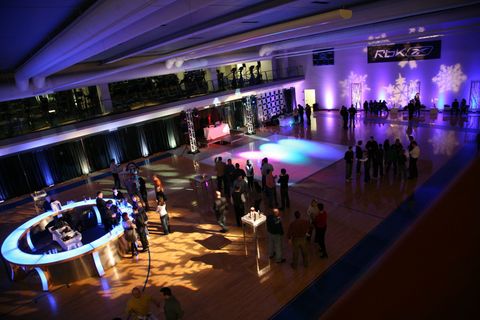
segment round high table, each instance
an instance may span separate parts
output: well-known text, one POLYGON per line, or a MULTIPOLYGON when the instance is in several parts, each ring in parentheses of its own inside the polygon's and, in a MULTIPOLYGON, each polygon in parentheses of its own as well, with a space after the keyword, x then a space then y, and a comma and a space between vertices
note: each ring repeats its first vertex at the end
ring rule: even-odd
MULTIPOLYGON (((101 225, 101 218, 94 199, 71 203, 64 206, 58 211, 48 211, 29 220, 14 230, 4 241, 1 248, 1 253, 10 268, 11 278, 15 280, 33 270, 37 272, 41 281, 42 289, 47 292, 52 284, 67 283, 96 275, 103 276, 105 272, 104 270, 114 266, 121 258, 126 249, 122 239, 124 231, 121 223, 115 227, 108 233, 93 241, 71 250, 48 254, 38 254, 25 252, 21 248, 21 244, 26 242, 31 251, 35 251, 30 236, 31 228, 42 228, 57 215, 68 212, 75 208, 86 207, 92 207, 97 217, 97 223, 101 225)), ((121 211, 132 213, 131 207, 121 207, 121 211)))

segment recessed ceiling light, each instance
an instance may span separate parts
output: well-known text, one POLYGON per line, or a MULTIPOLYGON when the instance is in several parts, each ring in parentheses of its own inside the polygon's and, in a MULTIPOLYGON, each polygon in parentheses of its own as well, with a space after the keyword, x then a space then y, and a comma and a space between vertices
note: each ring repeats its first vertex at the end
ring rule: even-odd
POLYGON ((240 23, 247 24, 255 24, 259 22, 260 21, 246 20, 248 21, 243 21, 240 23))

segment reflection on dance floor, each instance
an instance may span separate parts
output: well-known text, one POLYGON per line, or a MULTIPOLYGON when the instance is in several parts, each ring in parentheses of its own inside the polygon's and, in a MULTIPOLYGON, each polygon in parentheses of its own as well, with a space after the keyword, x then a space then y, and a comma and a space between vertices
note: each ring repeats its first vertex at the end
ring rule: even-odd
POLYGON ((347 147, 342 145, 300 139, 279 135, 273 135, 266 138, 260 138, 242 146, 204 159, 200 162, 214 166, 214 159, 219 156, 225 161, 231 158, 233 163, 240 163, 241 167, 243 168, 247 159, 251 160, 255 167, 255 175, 260 177, 260 172, 261 160, 266 156, 274 168, 274 174, 278 175, 281 168, 285 168, 290 176, 290 184, 297 183, 309 176, 343 158, 345 152, 347 147))

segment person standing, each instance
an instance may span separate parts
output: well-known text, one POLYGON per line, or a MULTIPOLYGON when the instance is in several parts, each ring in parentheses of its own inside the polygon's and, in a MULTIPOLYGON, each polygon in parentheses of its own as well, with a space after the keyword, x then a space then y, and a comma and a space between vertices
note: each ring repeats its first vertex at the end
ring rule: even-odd
POLYGON ((406 165, 407 161, 407 151, 401 145, 401 148, 397 156, 398 172, 399 175, 401 179, 407 179, 407 169, 406 165))
POLYGON ((217 180, 217 190, 220 191, 222 190, 224 181, 225 181, 224 172, 225 174, 225 166, 226 166, 225 162, 222 161, 222 157, 217 157, 215 160, 215 168, 217 180))
POLYGON ((418 173, 417 162, 420 155, 420 149, 416 141, 411 141, 412 146, 412 150, 410 152, 409 171, 409 179, 414 179, 418 177, 418 173))
POLYGON ((309 230, 310 225, 308 221, 301 218, 301 215, 299 211, 295 211, 295 220, 291 222, 287 233, 288 237, 292 244, 293 248, 293 260, 291 265, 293 269, 297 267, 299 253, 301 252, 303 260, 304 267, 308 267, 308 259, 307 244, 306 237, 309 230))
POLYGON ((342 106, 340 110, 340 114, 342 118, 343 122, 343 128, 346 129, 348 128, 348 111, 346 107, 344 106, 342 106))
POLYGON ((118 189, 119 188, 121 187, 120 178, 119 179, 119 174, 121 170, 120 166, 116 164, 115 159, 111 159, 110 164, 110 170, 112 174, 114 181, 114 187, 118 189))
POLYGON ((289 183, 289 176, 287 173, 285 168, 281 168, 281 173, 279 177, 278 182, 280 185, 280 190, 281 206, 280 210, 284 210, 286 208, 290 208, 290 203, 288 191, 289 183))
POLYGON ((304 122, 304 108, 303 106, 299 104, 298 107, 298 112, 299 120, 300 124, 303 124, 304 122))
POLYGON ((363 158, 359 161, 362 161, 364 164, 364 182, 366 183, 370 182, 370 168, 371 166, 370 161, 371 161, 368 156, 368 153, 365 149, 363 156, 363 158))
POLYGON ((113 217, 115 213, 112 210, 113 202, 112 200, 108 200, 105 204, 105 208, 104 215, 102 218, 102 220, 105 232, 107 233, 111 231, 113 229, 114 221, 113 217))
POLYGON ((268 163, 268 158, 263 158, 262 161, 261 165, 262 183, 262 190, 265 190, 266 178, 267 174, 267 170, 269 170, 273 173, 274 169, 272 165, 268 163))
POLYGON ((136 226, 135 225, 130 219, 127 212, 123 212, 125 213, 122 213, 122 224, 124 231, 124 235, 126 240, 129 244, 131 249, 132 254, 132 258, 137 255, 138 255, 138 251, 136 243, 137 239, 135 230, 136 226))
POLYGON ((236 219, 237 226, 239 227, 242 225, 241 220, 241 219, 245 213, 245 208, 244 204, 246 201, 245 195, 244 194, 241 190, 241 189, 240 185, 236 185, 236 186, 232 195, 234 208, 236 219))
POLYGON ((266 223, 267 224, 268 240, 268 248, 270 259, 275 258, 275 262, 282 263, 286 261, 283 255, 283 238, 284 232, 279 209, 273 209, 273 213, 268 215, 266 223))
POLYGON ((147 211, 149 211, 148 194, 146 186, 146 182, 144 178, 143 177, 139 177, 138 182, 139 180, 139 192, 143 202, 147 211))
POLYGON ((172 293, 171 289, 168 287, 164 287, 160 289, 160 291, 163 295, 164 303, 164 309, 165 319, 168 320, 177 320, 182 319, 183 315, 184 315, 184 311, 183 311, 180 303, 172 293))
POLYGON ((351 128, 355 128, 355 118, 357 111, 353 104, 352 104, 350 108, 348 109, 349 117, 349 127, 351 128))
POLYGON ((147 237, 146 228, 147 230, 147 222, 145 219, 144 215, 139 212, 139 207, 133 207, 133 217, 136 228, 136 230, 140 239, 142 246, 142 252, 146 252, 147 251, 149 247, 149 243, 147 237))
POLYGON ((254 181, 253 195, 254 203, 254 207, 256 211, 260 211, 260 206, 262 199, 262 190, 260 184, 259 185, 258 181, 254 181))
POLYGON ((152 181, 154 186, 156 199, 157 201, 158 202, 160 198, 162 198, 166 201, 167 200, 165 195, 164 190, 163 184, 159 175, 155 174, 154 174, 152 178, 152 181))
POLYGON ((223 228, 219 231, 224 233, 228 231, 228 229, 226 226, 226 214, 228 210, 227 205, 227 201, 225 197, 222 197, 222 195, 220 191, 216 191, 216 198, 214 202, 214 206, 213 209, 215 213, 217 221, 217 223, 223 228))
POLYGON ((266 176, 265 189, 268 201, 269 207, 273 208, 275 201, 275 206, 278 206, 278 204, 276 196, 276 192, 275 177, 270 169, 268 169, 267 172, 266 176))
POLYGON ((378 170, 380 177, 383 177, 384 173, 384 163, 385 153, 382 144, 379 144, 378 147, 377 156, 378 166, 378 170))
POLYGON ((317 242, 318 243, 320 248, 321 258, 327 258, 328 256, 325 243, 325 237, 327 226, 327 214, 325 210, 324 211, 324 207, 323 203, 318 203, 318 210, 319 212, 315 218, 314 223, 316 233, 315 238, 315 242, 317 242))
POLYGON ((361 166, 362 162, 361 160, 363 157, 362 142, 363 144, 362 140, 359 140, 357 143, 355 151, 356 163, 356 174, 359 175, 361 174, 361 166))
POLYGON ((166 208, 166 204, 165 200, 161 197, 158 202, 157 210, 157 213, 159 213, 163 231, 165 235, 169 235, 167 234, 171 233, 171 228, 169 222, 169 216, 166 208))
POLYGON ((309 227, 309 231, 307 235, 307 241, 310 242, 312 234, 313 234, 314 226, 314 222, 315 218, 319 211, 318 210, 318 204, 316 200, 314 199, 312 199, 310 204, 307 210, 307 214, 308 220, 310 224, 309 227))
POLYGON ((352 149, 352 146, 349 146, 347 151, 345 153, 344 158, 346 165, 346 180, 347 182, 351 181, 352 171, 353 165, 354 153, 352 149))
POLYGON ((307 126, 310 126, 311 124, 311 117, 312 109, 309 104, 306 104, 305 111, 305 113, 307 121, 307 126))
POLYGON ((230 199, 232 185, 234 181, 235 168, 233 164, 231 159, 228 159, 225 168, 225 172, 224 177, 225 175, 224 183, 225 181, 224 192, 226 198, 227 196, 227 199, 230 199))
POLYGON ((247 160, 246 163, 245 170, 248 183, 248 187, 251 192, 253 190, 254 180, 254 169, 253 165, 250 160, 247 160))

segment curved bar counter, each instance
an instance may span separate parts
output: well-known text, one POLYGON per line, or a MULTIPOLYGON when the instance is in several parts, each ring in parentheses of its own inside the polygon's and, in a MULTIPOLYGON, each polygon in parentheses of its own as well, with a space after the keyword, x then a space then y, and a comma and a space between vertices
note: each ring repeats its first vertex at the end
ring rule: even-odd
MULTIPOLYGON (((92 207, 96 213, 98 225, 102 222, 97 208, 95 199, 67 204, 58 211, 49 211, 31 219, 14 230, 4 241, 1 248, 1 254, 10 266, 12 280, 19 278, 23 274, 33 270, 38 272, 42 285, 42 290, 47 291, 51 284, 67 283, 96 275, 103 276, 104 270, 116 265, 127 248, 122 241, 124 230, 121 223, 115 227, 108 233, 91 242, 74 249, 50 254, 38 254, 25 252, 20 247, 20 241, 25 240, 31 251, 36 251, 30 238, 30 231, 34 228, 60 214, 82 207, 92 207)), ((122 210, 131 214, 131 207, 123 207, 122 210)))

